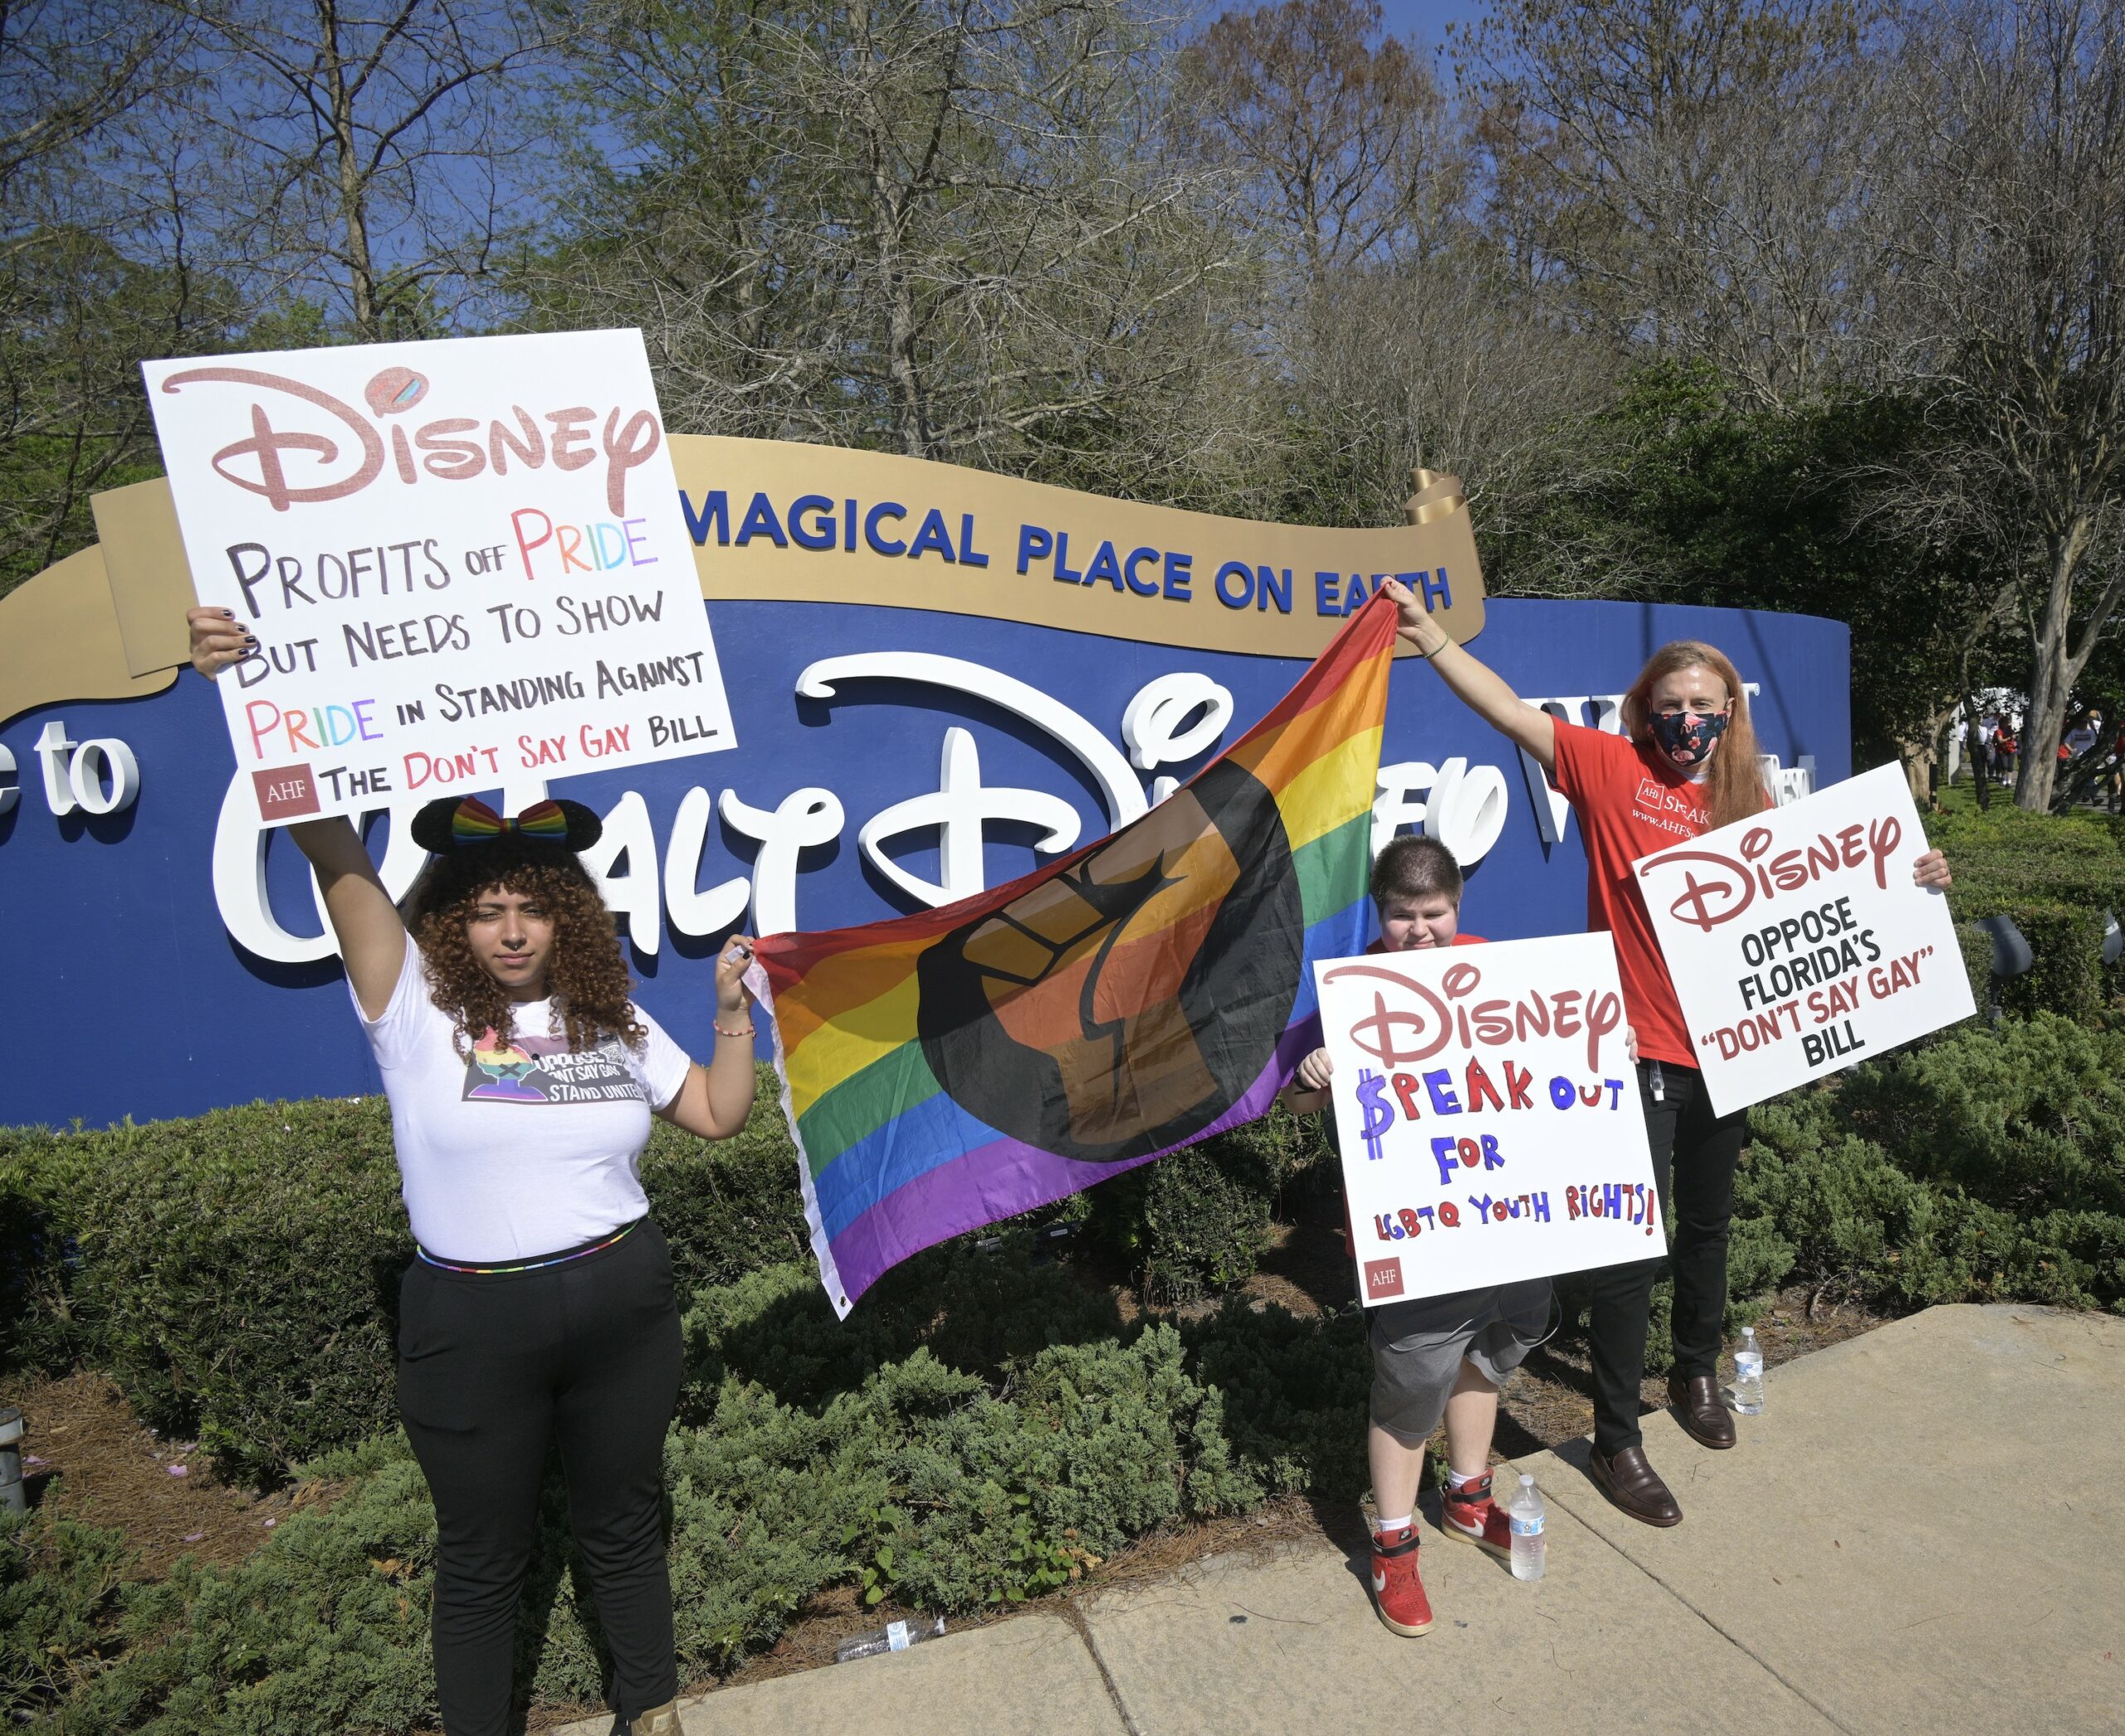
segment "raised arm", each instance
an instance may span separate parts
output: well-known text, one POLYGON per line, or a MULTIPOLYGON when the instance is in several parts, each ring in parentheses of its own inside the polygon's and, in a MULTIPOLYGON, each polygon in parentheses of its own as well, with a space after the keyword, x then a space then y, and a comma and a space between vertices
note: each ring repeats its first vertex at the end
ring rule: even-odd
POLYGON ((752 996, 741 980, 753 958, 753 943, 748 936, 735 936, 726 941, 716 963, 716 1008, 713 1022, 717 1038, 710 1064, 692 1065, 677 1098, 657 1111, 660 1117, 686 1132, 707 1139, 725 1139, 743 1128, 753 1105, 756 1077, 753 1063, 752 996))
POLYGON ((1381 587, 1397 604, 1400 618, 1398 632, 1431 663, 1447 687, 1480 716, 1534 756, 1546 774, 1555 770, 1555 726, 1551 716, 1522 700, 1505 680, 1450 638, 1405 584, 1390 578, 1381 587))
MULTIPOLYGON (((336 817, 291 824, 286 829, 315 873, 326 914, 362 1010, 371 1019, 380 1017, 389 1004, 404 962, 407 930, 354 829, 344 817, 336 817)), ((247 629, 224 609, 195 607, 188 611, 193 667, 210 680, 256 648, 247 629)))

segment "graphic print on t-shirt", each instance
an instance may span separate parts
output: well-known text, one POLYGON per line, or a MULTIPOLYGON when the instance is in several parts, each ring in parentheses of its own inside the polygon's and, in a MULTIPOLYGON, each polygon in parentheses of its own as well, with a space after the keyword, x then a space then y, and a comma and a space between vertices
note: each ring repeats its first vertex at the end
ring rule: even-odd
POLYGON ((491 1026, 474 1045, 467 1066, 462 1100, 545 1104, 569 1104, 647 1099, 642 1085, 628 1066, 624 1050, 616 1039, 608 1036, 590 1051, 570 1052, 564 1037, 518 1035, 505 1043, 491 1026))
POLYGON ((1702 830, 1703 810, 1701 800, 1692 800, 1693 791, 1667 785, 1649 773, 1642 777, 1633 797, 1633 817, 1642 823, 1682 838, 1695 837, 1702 830))

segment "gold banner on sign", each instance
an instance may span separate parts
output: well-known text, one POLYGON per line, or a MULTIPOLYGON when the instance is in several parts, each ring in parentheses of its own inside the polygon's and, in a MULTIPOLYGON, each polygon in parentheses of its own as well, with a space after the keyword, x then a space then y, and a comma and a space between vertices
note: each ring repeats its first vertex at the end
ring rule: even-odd
POLYGON ((1458 642, 1474 638, 1484 623, 1484 592, 1468 513, 1457 478, 1418 470, 1406 526, 1368 530, 1308 527, 1248 521, 1114 499, 899 455, 721 437, 674 437, 672 452, 706 598, 838 601, 935 610, 1206 650, 1311 658, 1385 576, 1402 576, 1458 642))
MULTIPOLYGON (((1312 658, 1386 576, 1401 576, 1458 642, 1474 638, 1484 623, 1484 591, 1465 499, 1455 477, 1417 469, 1405 526, 1367 530, 1307 527, 1248 521, 1119 500, 890 453, 719 437, 672 436, 672 452, 706 599, 844 602, 940 611, 1195 649, 1312 658)), ((0 721, 42 704, 158 692, 186 658, 183 614, 194 595, 166 483, 158 479, 105 492, 93 501, 102 540, 0 599, 0 721)))

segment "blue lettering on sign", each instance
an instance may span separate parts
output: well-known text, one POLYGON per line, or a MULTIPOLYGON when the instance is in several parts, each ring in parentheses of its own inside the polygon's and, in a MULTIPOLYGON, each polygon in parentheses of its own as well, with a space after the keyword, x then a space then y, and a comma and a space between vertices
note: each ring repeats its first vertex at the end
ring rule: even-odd
POLYGON ((771 502, 765 491, 755 494, 742 521, 734 541, 735 546, 745 547, 756 535, 767 536, 779 547, 788 547, 788 542, 771 502))
POLYGON ((835 503, 826 496, 806 495, 792 502, 789 516, 789 534, 800 548, 817 551, 833 549, 837 536, 835 503))
POLYGON ((917 559, 925 552, 936 552, 947 562, 955 562, 955 556, 940 510, 932 507, 927 511, 908 550, 908 559, 917 559))
POLYGON ((1385 1078, 1369 1069, 1361 1069, 1358 1077, 1357 1098, 1362 1117, 1360 1137, 1365 1145, 1368 1161, 1378 1161, 1381 1156, 1381 1138, 1394 1120, 1393 1108, 1384 1100, 1385 1078))

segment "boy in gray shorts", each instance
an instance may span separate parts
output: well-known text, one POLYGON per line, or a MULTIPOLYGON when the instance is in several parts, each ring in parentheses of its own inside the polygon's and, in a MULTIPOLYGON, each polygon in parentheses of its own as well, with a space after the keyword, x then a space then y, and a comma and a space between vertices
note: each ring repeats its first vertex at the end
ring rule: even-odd
MULTIPOLYGON (((1551 1282, 1542 1278, 1441 1296, 1387 1303, 1368 1311, 1374 1368, 1368 1445, 1375 1510, 1372 1543, 1372 1577, 1376 1606, 1383 1621, 1398 1635, 1422 1635, 1432 1626, 1432 1613, 1418 1572, 1415 1502, 1427 1442, 1444 1416, 1447 1433, 1449 1485, 1442 1496, 1443 1528, 1502 1557, 1511 1553, 1507 1514, 1492 1502, 1489 1456, 1502 1381, 1550 1332, 1551 1282)), ((1370 886, 1382 934, 1370 951, 1390 952, 1480 943, 1480 937, 1458 931, 1463 875, 1452 853, 1434 839, 1404 836, 1391 841, 1375 862, 1370 886)), ((1285 1100, 1295 1111, 1328 1110, 1331 1142, 1336 1137, 1327 1087, 1331 1068, 1325 1048, 1317 1048, 1301 1062, 1285 1100)))

